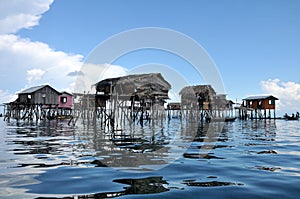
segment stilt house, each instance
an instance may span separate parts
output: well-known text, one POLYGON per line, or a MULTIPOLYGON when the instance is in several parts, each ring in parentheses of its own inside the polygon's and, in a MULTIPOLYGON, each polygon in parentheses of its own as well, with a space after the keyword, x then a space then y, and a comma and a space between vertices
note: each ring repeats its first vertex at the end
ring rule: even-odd
POLYGON ((38 86, 32 87, 22 91, 18 94, 18 98, 16 101, 16 103, 24 104, 39 105, 57 105, 59 104, 58 100, 59 98, 60 92, 59 92, 50 86, 48 85, 40 85, 42 86, 38 86))
POLYGON ((163 77, 160 73, 151 73, 149 74, 139 74, 107 79, 101 81, 95 84, 96 88, 95 103, 96 109, 101 121, 109 121, 110 125, 113 129, 125 126, 125 121, 133 122, 139 118, 140 123, 142 126, 144 120, 149 120, 149 118, 156 120, 159 118, 164 118, 165 113, 164 104, 166 99, 169 99, 168 93, 171 88, 171 86, 163 77))
POLYGON ((171 89, 171 85, 164 79, 160 73, 152 73, 148 74, 144 74, 130 75, 122 77, 112 78, 106 79, 101 81, 96 84, 96 102, 98 106, 103 106, 105 101, 112 97, 118 97, 118 100, 133 101, 139 101, 142 106, 148 106, 152 103, 159 103, 163 104, 167 98, 169 99, 168 95, 168 91, 171 89))
POLYGON ((274 119, 276 117, 275 112, 276 107, 275 102, 279 99, 271 95, 267 95, 265 96, 251 96, 244 99, 243 100, 242 107, 247 109, 250 110, 250 117, 251 119, 258 118, 262 119, 262 118, 266 119, 267 118, 272 118, 271 111, 273 111, 273 115, 274 119))
POLYGON ((40 85, 42 86, 37 86, 26 89, 18 93, 18 97, 15 101, 5 104, 6 113, 5 114, 5 118, 8 122, 12 118, 18 120, 16 121, 22 120, 26 120, 31 121, 35 119, 37 121, 39 120, 52 119, 56 117, 59 103, 59 96, 61 93, 56 90, 48 85, 40 85))
POLYGON ((194 86, 189 86, 185 87, 181 90, 179 94, 181 95, 181 102, 184 109, 188 109, 193 108, 208 110, 211 109, 213 100, 216 95, 216 93, 214 89, 213 89, 211 85, 198 85, 194 86))
POLYGON ((58 108, 69 109, 71 109, 73 106, 73 95, 69 93, 64 91, 64 92, 61 93, 58 98, 58 108))
POLYGON ((231 101, 227 100, 225 94, 217 94, 211 85, 198 85, 194 86, 189 86, 185 87, 180 91, 182 107, 183 114, 187 118, 191 118, 200 117, 201 121, 205 117, 215 119, 222 119, 233 115, 233 113, 231 101))

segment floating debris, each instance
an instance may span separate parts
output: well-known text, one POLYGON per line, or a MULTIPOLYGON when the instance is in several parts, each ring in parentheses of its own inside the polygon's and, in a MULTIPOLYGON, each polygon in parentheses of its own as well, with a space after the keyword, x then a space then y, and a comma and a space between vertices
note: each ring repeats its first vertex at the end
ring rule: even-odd
POLYGON ((282 169, 279 167, 271 167, 259 166, 254 167, 260 170, 273 171, 277 171, 282 169))
POLYGON ((205 187, 209 187, 224 186, 233 186, 231 185, 235 186, 236 185, 241 186, 245 184, 241 183, 227 182, 214 181, 206 182, 198 182, 194 181, 196 182, 184 182, 181 184, 186 184, 188 186, 192 186, 205 187))
POLYGON ((273 150, 265 150, 267 151, 262 151, 256 153, 258 154, 279 154, 275 151, 273 150))

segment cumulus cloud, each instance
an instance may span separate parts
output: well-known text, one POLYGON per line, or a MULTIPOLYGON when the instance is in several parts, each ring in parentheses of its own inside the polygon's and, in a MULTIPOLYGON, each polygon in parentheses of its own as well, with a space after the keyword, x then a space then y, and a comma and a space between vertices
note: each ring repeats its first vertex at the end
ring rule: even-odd
POLYGON ((50 48, 47 44, 40 42, 33 42, 28 39, 19 38, 17 35, 0 35, 0 54, 6 59, 0 59, 0 75, 1 73, 0 85, 5 87, 5 89, 13 90, 17 86, 20 88, 42 84, 49 83, 58 89, 64 89, 68 88, 70 83, 74 82, 76 77, 66 76, 75 70, 80 70, 82 63, 83 55, 73 55, 60 51, 56 51, 50 48))
POLYGON ((261 86, 265 93, 271 94, 279 98, 278 106, 277 106, 279 111, 284 112, 291 112, 300 111, 300 84, 295 82, 287 81, 289 82, 284 82, 279 79, 270 79, 265 81, 261 81, 261 86))
POLYGON ((37 81, 42 79, 42 77, 45 73, 45 71, 40 69, 30 69, 32 70, 28 70, 27 73, 27 79, 30 85, 31 84, 33 83, 31 82, 37 81))
POLYGON ((14 34, 21 29, 25 28, 28 29, 38 25, 40 19, 45 12, 49 10, 53 0, 10 0, 8 1, 0 1, 0 57, 0 103, 11 101, 12 97, 21 90, 33 86, 45 84, 49 84, 59 91, 67 91, 69 92, 78 91, 77 86, 79 81, 84 81, 85 89, 89 88, 101 78, 111 77, 124 75, 126 69, 119 66, 111 66, 106 64, 94 66, 82 67, 83 63, 83 56, 79 54, 72 54, 52 49, 48 44, 36 41, 32 41, 28 38, 23 38, 14 34))
POLYGON ((52 49, 45 43, 32 41, 28 38, 22 38, 14 34, 19 30, 25 28, 27 29, 37 25, 43 13, 49 10, 53 0, 11 0, 9 1, 0 1, 0 53, 1 57, 0 62, 0 88, 1 92, 0 99, 0 103, 6 102, 16 92, 28 87, 43 84, 50 84, 56 88, 67 90, 70 84, 74 82, 76 77, 71 77, 66 75, 81 68, 83 55, 70 54, 52 49))
POLYGON ((98 82, 104 79, 123 76, 127 74, 127 69, 117 65, 105 64, 95 64, 85 63, 82 67, 80 72, 85 75, 78 76, 76 80, 76 84, 74 86, 74 91, 77 92, 92 92, 94 93, 92 86, 93 85, 98 82))
POLYGON ((67 76, 80 76, 84 75, 82 71, 75 71, 68 73, 67 76))
POLYGON ((15 33, 19 30, 23 28, 27 28, 27 29, 32 27, 38 25, 40 19, 42 14, 49 10, 51 4, 52 4, 53 0, 11 0, 7 1, 0 1, 0 11, 1 9, 0 18, 0 34, 4 34, 15 33))
POLYGON ((0 88, 0 99, 4 102, 9 102, 14 96, 14 95, 8 92, 9 91, 1 90, 0 88))

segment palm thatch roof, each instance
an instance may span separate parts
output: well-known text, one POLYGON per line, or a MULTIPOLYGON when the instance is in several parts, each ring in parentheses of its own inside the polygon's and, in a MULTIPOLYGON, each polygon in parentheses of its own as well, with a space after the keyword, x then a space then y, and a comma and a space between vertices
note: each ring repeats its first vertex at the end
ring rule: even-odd
POLYGON ((181 90, 179 94, 182 96, 182 99, 194 99, 196 100, 200 99, 203 101, 211 101, 216 94, 215 90, 213 89, 211 85, 198 85, 194 86, 189 86, 185 87, 181 90))
POLYGON ((141 99, 169 99, 168 95, 168 91, 171 89, 171 85, 166 81, 160 73, 152 73, 148 74, 142 74, 130 75, 121 77, 113 78, 109 78, 101 81, 95 84, 96 88, 96 91, 105 95, 110 95, 117 94, 121 96, 129 97, 136 96, 141 99))

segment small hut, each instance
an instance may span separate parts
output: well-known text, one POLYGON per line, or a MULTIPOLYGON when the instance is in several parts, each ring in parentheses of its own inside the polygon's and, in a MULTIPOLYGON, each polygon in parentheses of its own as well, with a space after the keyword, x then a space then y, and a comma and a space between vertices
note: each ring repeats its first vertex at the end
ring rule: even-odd
POLYGON ((250 110, 250 118, 253 119, 263 119, 272 118, 271 111, 273 111, 273 118, 275 118, 276 117, 275 108, 276 110, 275 101, 279 99, 271 95, 265 95, 263 96, 251 96, 244 99, 243 98, 243 102, 241 108, 245 110, 250 110), (268 117, 267 115, 268 113, 268 117))
POLYGON ((5 118, 9 121, 11 117, 17 120, 17 121, 22 120, 26 120, 31 121, 35 118, 37 122, 40 119, 47 119, 45 118, 51 119, 56 117, 59 103, 58 99, 61 93, 56 90, 48 85, 40 85, 42 86, 37 86, 26 89, 18 93, 18 98, 14 101, 6 104, 6 111, 5 118))
POLYGON ((136 97, 140 99, 156 99, 161 100, 168 99, 168 92, 171 88, 171 85, 164 79, 160 73, 151 73, 149 74, 144 74, 130 75, 121 77, 113 78, 106 79, 101 81, 96 84, 96 92, 103 95, 108 96, 115 94, 119 96, 120 98, 125 97, 125 98, 132 97, 136 97))
POLYGON ((183 115, 187 118, 191 118, 191 119, 200 117, 201 121, 204 117, 207 119, 218 119, 222 120, 230 116, 232 117, 233 113, 231 101, 226 99, 226 94, 217 94, 211 85, 197 85, 195 86, 189 86, 185 87, 180 91, 182 107, 183 115), (190 117, 186 117, 188 114, 190 117))
POLYGON ((61 93, 58 98, 58 108, 60 108, 71 109, 73 105, 73 96, 72 94, 65 91, 61 92, 61 93))
POLYGON ((181 103, 179 102, 171 102, 167 104, 168 117, 169 119, 174 118, 180 118, 181 120, 181 103))
POLYGON ((65 91, 63 91, 63 93, 62 91, 58 97, 58 108, 60 112, 60 115, 63 116, 70 116, 72 115, 73 103, 73 96, 72 94, 65 91))
POLYGON ((60 92, 59 92, 50 86, 48 85, 40 85, 42 86, 37 86, 26 89, 22 91, 18 94, 18 99, 15 101, 18 103, 24 104, 41 105, 58 105, 58 97, 60 94, 60 92))
POLYGON ((182 107, 182 116, 188 120, 192 120, 197 119, 200 117, 201 121, 204 117, 211 117, 212 115, 212 107, 214 98, 216 94, 215 90, 213 89, 211 85, 198 85, 194 86, 189 86, 185 87, 180 91, 182 107))
POLYGON ((185 87, 181 90, 179 94, 181 95, 181 102, 184 109, 194 108, 201 109, 209 110, 211 108, 212 102, 216 93, 214 89, 213 89, 211 85, 197 85, 195 86, 189 86, 185 87))

